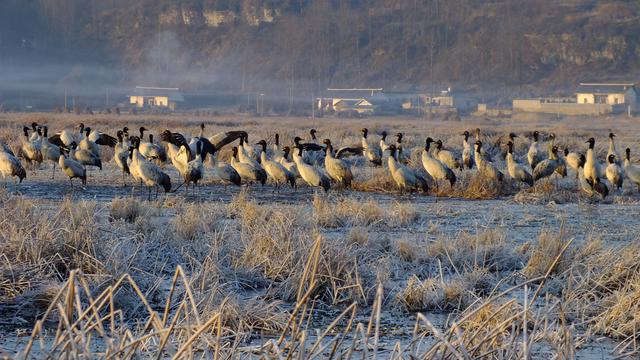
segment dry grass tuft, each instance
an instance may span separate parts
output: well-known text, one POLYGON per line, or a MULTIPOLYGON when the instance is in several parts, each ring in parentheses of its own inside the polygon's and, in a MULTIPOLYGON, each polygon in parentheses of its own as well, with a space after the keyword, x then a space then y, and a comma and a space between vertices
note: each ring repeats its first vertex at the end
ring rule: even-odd
POLYGON ((403 261, 408 262, 413 262, 416 258, 417 254, 417 250, 415 246, 409 241, 405 239, 400 239, 395 242, 396 253, 403 261))
POLYGON ((428 278, 422 282, 417 276, 412 276, 407 283, 406 287, 396 296, 397 300, 404 306, 407 311, 458 311, 466 309, 478 296, 476 293, 480 294, 487 293, 491 288, 490 282, 487 277, 487 273, 483 271, 477 271, 468 273, 463 276, 456 275, 446 279, 442 278, 428 278))
POLYGON ((560 272, 568 266, 564 251, 566 243, 565 236, 562 232, 557 234, 553 234, 549 232, 542 232, 539 237, 537 244, 529 249, 530 253, 528 261, 522 272, 529 278, 534 278, 546 275, 549 270, 553 274, 560 272))
POLYGON ((111 205, 110 217, 109 218, 111 221, 122 220, 129 223, 135 223, 138 217, 142 215, 142 209, 139 201, 131 197, 122 198, 117 197, 112 200, 111 205))
POLYGON ((522 265, 522 256, 514 250, 513 245, 507 241, 505 233, 499 230, 487 230, 476 234, 472 234, 463 232, 452 238, 447 238, 441 237, 426 246, 426 252, 427 258, 440 262, 442 266, 453 271, 458 272, 481 268, 491 272, 495 272, 520 269, 522 265))
POLYGON ((342 227, 347 225, 358 226, 370 226, 378 224, 385 220, 385 212, 374 199, 362 200, 350 197, 344 197, 338 198, 336 202, 332 202, 326 197, 318 194, 314 194, 313 202, 314 212, 314 221, 319 227, 332 228, 342 227))

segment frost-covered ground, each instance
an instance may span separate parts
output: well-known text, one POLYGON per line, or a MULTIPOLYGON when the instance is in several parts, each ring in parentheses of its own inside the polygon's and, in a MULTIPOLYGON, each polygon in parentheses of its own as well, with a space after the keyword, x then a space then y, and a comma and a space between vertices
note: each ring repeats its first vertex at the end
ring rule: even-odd
MULTIPOLYGON (((2 211, 0 243, 0 348, 10 357, 20 357, 30 350, 33 357, 87 354, 129 356, 163 353, 166 357, 184 353, 207 357, 214 354, 277 357, 339 354, 344 358, 377 352, 378 356, 475 357, 551 357, 606 358, 635 355, 640 262, 636 258, 640 207, 635 185, 629 184, 605 201, 588 199, 576 189, 574 174, 558 181, 545 181, 532 190, 512 183, 491 189, 474 182, 475 172, 458 173, 460 180, 452 191, 442 186, 436 197, 432 194, 397 195, 386 169, 372 169, 355 160, 356 190, 332 190, 327 194, 305 187, 275 191, 270 185, 241 188, 223 185, 209 173, 203 185, 186 197, 183 188, 148 202, 146 189, 133 190, 130 178, 124 182, 112 163, 107 161, 103 171, 91 170, 87 187, 72 186, 58 169, 52 181, 50 165, 44 165, 14 191, 12 185, 0 195, 2 211)), ((639 127, 627 119, 550 121, 469 119, 462 122, 426 122, 413 119, 308 120, 278 119, 144 117, 65 117, 0 115, 0 138, 18 146, 19 126, 35 120, 55 129, 80 123, 108 132, 125 125, 132 129, 143 124, 157 133, 165 128, 197 135, 197 124, 205 122, 209 134, 228 129, 247 129, 253 142, 263 137, 271 141, 276 130, 287 140, 316 126, 320 138, 330 137, 334 143, 358 142, 358 130, 365 125, 375 131, 404 132, 417 153, 425 136, 440 136, 451 149, 460 150, 462 129, 480 127, 490 144, 509 131, 523 134, 534 129, 558 133, 559 143, 584 152, 586 136, 597 136, 599 154, 606 153, 606 134, 617 131, 620 153, 630 144, 639 127)), ((530 140, 524 136, 518 140, 519 156, 523 156, 530 140)), ((166 166, 175 187, 181 182, 176 170, 166 166)))

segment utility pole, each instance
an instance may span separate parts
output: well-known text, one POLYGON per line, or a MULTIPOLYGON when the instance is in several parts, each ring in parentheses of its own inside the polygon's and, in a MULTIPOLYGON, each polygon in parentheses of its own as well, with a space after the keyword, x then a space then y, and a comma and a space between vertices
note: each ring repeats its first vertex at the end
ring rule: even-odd
POLYGON ((109 88, 106 88, 106 96, 105 107, 109 108, 109 88))
POLYGON ((434 34, 434 30, 432 26, 431 30, 431 34, 430 55, 430 76, 429 74, 430 80, 430 94, 429 109, 428 120, 432 120, 433 113, 432 110, 434 89, 433 82, 433 50, 434 34))
POLYGON ((67 94, 68 92, 67 87, 65 87, 64 92, 64 112, 67 112, 68 107, 67 96, 68 96, 67 94))

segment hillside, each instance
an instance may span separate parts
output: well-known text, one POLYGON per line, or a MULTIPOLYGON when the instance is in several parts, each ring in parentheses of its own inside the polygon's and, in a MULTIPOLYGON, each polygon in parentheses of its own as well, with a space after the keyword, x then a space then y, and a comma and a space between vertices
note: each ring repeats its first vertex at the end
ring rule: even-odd
POLYGON ((639 65, 640 3, 627 1, 547 0, 511 1, 451 0, 402 1, 398 0, 237 0, 188 0, 179 2, 164 0, 45 0, 35 1, 5 0, 0 3, 0 67, 61 64, 48 80, 78 85, 99 81, 129 86, 134 83, 172 84, 189 89, 211 88, 232 92, 269 91, 287 96, 291 93, 305 98, 329 86, 377 86, 398 90, 446 86, 489 94, 504 92, 529 94, 570 91, 577 80, 637 79, 639 65))

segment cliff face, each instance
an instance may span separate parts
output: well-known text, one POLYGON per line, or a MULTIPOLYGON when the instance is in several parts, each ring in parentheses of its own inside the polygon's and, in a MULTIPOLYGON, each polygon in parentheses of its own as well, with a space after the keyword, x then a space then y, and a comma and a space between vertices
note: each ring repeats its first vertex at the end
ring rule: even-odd
POLYGON ((21 57, 43 58, 75 64, 96 64, 131 71, 135 76, 120 75, 119 81, 142 81, 173 84, 189 88, 212 86, 222 89, 249 91, 272 88, 283 92, 310 93, 331 86, 381 86, 398 89, 426 86, 431 83, 474 89, 492 87, 517 88, 524 92, 534 92, 542 86, 556 89, 571 88, 577 80, 617 79, 636 80, 639 66, 640 2, 628 1, 599 2, 590 0, 551 1, 410 0, 187 0, 179 2, 164 0, 45 0, 35 1, 5 0, 0 3, 0 63, 10 63, 21 57))

